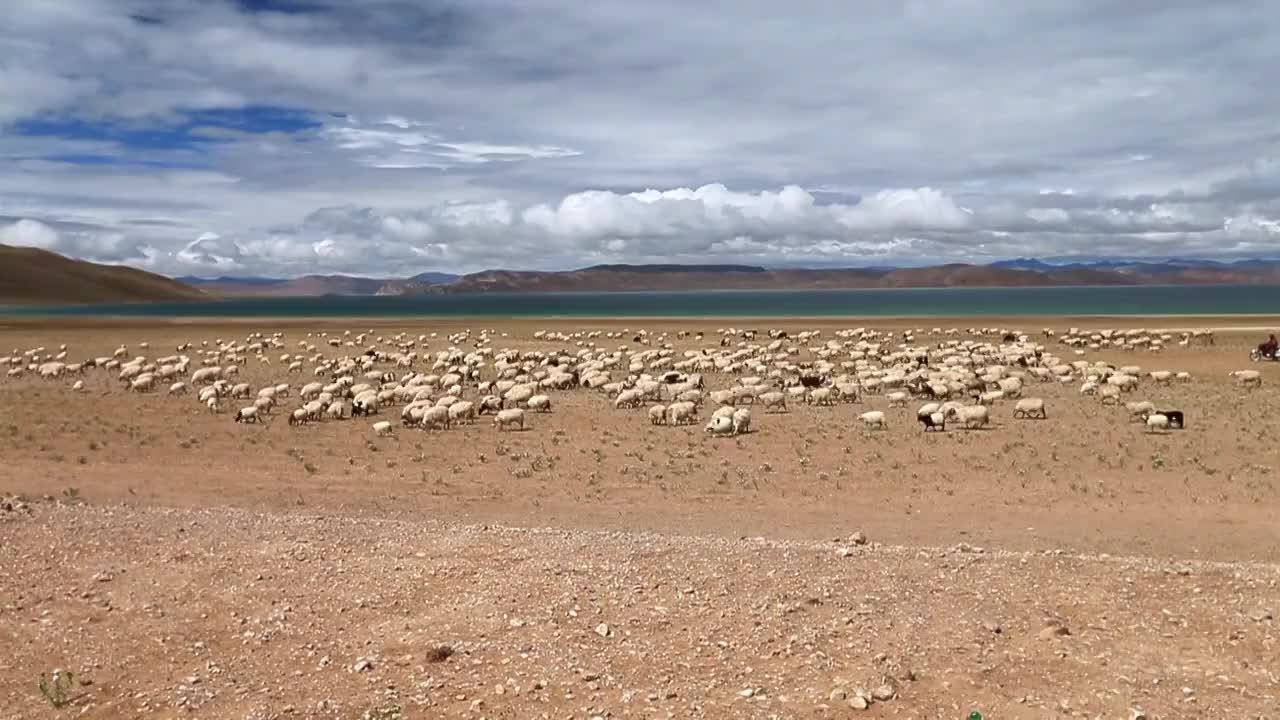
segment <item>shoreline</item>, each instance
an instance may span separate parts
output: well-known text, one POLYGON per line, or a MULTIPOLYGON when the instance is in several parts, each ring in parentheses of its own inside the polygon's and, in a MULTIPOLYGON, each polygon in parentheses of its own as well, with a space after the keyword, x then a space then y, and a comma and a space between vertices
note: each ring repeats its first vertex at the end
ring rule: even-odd
POLYGON ((594 316, 558 315, 517 316, 467 315, 344 316, 271 316, 97 315, 0 315, 0 329, 167 327, 259 326, 270 325, 281 327, 397 327, 425 323, 443 326, 549 324, 559 326, 625 327, 643 324, 690 326, 711 323, 733 326, 761 323, 790 326, 801 325, 825 327, 886 326, 906 323, 964 327, 1002 325, 1022 325, 1035 330, 1054 325, 1076 325, 1090 327, 1114 326, 1120 321, 1133 325, 1162 324, 1148 329, 1154 332, 1179 332, 1184 330, 1261 331, 1280 327, 1280 313, 1202 314, 1093 314, 908 315, 754 315, 748 316, 700 315, 594 316))

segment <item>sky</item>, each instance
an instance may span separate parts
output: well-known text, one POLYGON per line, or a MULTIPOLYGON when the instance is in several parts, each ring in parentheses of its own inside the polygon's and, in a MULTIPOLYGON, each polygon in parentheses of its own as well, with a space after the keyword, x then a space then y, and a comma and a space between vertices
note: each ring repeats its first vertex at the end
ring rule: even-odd
POLYGON ((573 268, 600 263, 716 262, 809 267, 985 262, 1015 257, 1280 258, 1280 95, 1272 91, 1280 61, 1280 2, 1178 0, 867 0, 860 2, 729 0, 644 0, 35 0, 7 6, 0 28, 0 243, 40 247, 94 261, 128 264, 171 275, 295 276, 314 272, 403 277, 419 272, 573 268))

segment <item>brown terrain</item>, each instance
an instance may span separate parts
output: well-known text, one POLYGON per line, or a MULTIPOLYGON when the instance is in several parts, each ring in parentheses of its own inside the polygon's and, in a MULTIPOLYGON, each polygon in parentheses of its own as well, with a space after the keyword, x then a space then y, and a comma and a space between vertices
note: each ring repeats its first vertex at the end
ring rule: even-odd
MULTIPOLYGON (((1041 326, 1169 328, 1176 339, 1161 353, 1092 349, 1082 359, 1192 373, 1191 382, 1157 386, 1147 377, 1130 397, 1185 411, 1188 427, 1159 434, 1079 391, 1080 382, 1029 384, 1024 394, 1046 399, 1047 420, 1014 420, 1011 401, 996 402, 989 429, 923 433, 909 408, 890 409, 883 394, 828 408, 794 402, 786 414, 754 410, 751 433, 719 439, 691 426, 650 426, 644 410, 620 410, 594 389, 553 391, 551 413, 529 413, 527 430, 499 432, 488 419, 435 432, 402 427, 394 405, 377 416, 291 427, 284 421, 295 394, 263 425, 232 423, 237 400, 213 415, 192 396, 126 392, 110 370, 51 380, 0 376, 0 639, 0 718, 843 718, 848 717, 983 718, 1274 718, 1280 705, 1280 448, 1280 365, 1249 363, 1248 351, 1280 318, 989 318, 925 322, 916 345, 947 341, 929 328, 1021 328, 1065 360, 1077 359, 1069 348, 1039 334, 1041 326), (1218 327, 1216 343, 1178 346, 1177 328, 1218 327), (57 668, 73 672, 72 683, 48 701, 37 685, 57 668), (889 414, 886 431, 865 430, 856 415, 871 409, 889 414), (1263 372, 1261 388, 1241 388, 1227 374, 1244 368, 1263 372), (375 436, 371 423, 393 420, 393 436, 375 436)), ((667 331, 676 351, 718 347, 717 327, 754 327, 825 331, 819 345, 841 328, 914 329, 918 320, 738 319, 616 321, 0 320, 0 354, 67 345, 69 362, 113 353, 159 357, 185 342, 243 341, 251 332, 282 332, 285 347, 244 363, 240 379, 254 387, 312 382, 311 369, 290 376, 277 356, 308 340, 326 357, 357 354, 363 347, 326 345, 326 337, 428 335, 424 353, 449 348, 448 333, 473 330, 458 346, 470 350, 486 327, 494 348, 579 350, 575 341, 534 340, 535 329, 624 331, 596 344, 640 351, 634 333, 667 331), (676 339, 677 330, 706 332, 706 340, 676 339)), ((729 387, 735 377, 712 373, 707 389, 729 387)), ((1001 343, 1000 332, 958 337, 1001 343)))
POLYGON ((128 267, 97 264, 69 258, 46 250, 0 245, 0 304, 35 304, 148 301, 211 299, 204 291, 163 276, 128 267))

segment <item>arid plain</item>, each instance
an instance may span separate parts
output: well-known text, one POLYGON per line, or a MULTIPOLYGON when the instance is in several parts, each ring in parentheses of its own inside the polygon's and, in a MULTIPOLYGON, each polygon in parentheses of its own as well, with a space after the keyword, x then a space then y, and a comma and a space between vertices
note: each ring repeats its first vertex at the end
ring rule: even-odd
MULTIPOLYGON (((243 355, 236 383, 292 388, 262 424, 233 423, 238 400, 214 414, 189 393, 128 392, 112 370, 94 368, 74 377, 0 376, 0 666, 0 717, 679 718, 967 717, 1254 718, 1280 714, 1280 434, 1278 366, 1247 358, 1277 318, 1009 318, 952 319, 304 320, 0 320, 0 356, 66 344, 68 363, 109 355, 192 358, 185 382, 217 342, 245 345, 278 332, 281 347, 243 355), (669 342, 675 358, 770 345, 769 329, 787 332, 771 355, 794 348, 783 364, 809 367, 825 344, 853 327, 895 334, 872 341, 896 351, 907 329, 920 350, 966 341, 1000 347, 1011 330, 1050 358, 1140 366, 1140 385, 1113 406, 1080 392, 1084 371, 1063 382, 1028 379, 1021 395, 1045 400, 1047 419, 1016 419, 1012 398, 993 401, 988 428, 925 433, 915 416, 922 397, 891 409, 886 392, 821 407, 793 397, 785 414, 753 408, 750 433, 718 438, 702 430, 715 405, 703 404, 693 425, 652 425, 644 408, 621 409, 595 389, 549 390, 551 412, 527 411, 525 431, 498 431, 488 416, 441 431, 406 428, 394 403, 376 415, 292 426, 285 420, 314 376, 315 364, 415 340, 416 371, 429 374, 436 351, 532 351, 653 353, 669 342), (1163 350, 1068 347, 1059 338, 1069 328, 1167 330, 1163 350), (1123 406, 1138 399, 1185 412, 1186 428, 1152 433, 1123 406), (41 695, 39 679, 57 668, 74 673, 62 709, 41 695), (1214 342, 1178 343, 1182 329, 1216 327, 1214 342), (857 416, 878 409, 888 416, 885 430, 867 429, 857 416), (1261 372, 1261 387, 1245 387, 1229 375, 1238 369, 1261 372), (757 329, 757 338, 720 341, 723 328, 757 329), (1156 383, 1148 372, 1189 372, 1188 382, 1156 383), (601 334, 567 339, 534 338, 538 330, 601 334), (283 353, 305 358, 302 373, 288 373, 283 353), (389 437, 373 433, 374 421, 393 423, 389 437)), ((702 372, 707 393, 738 384, 744 372, 702 372)), ((401 375, 409 369, 384 360, 375 368, 401 375)), ((490 356, 476 381, 496 379, 490 356)), ((829 359, 847 360, 856 338, 829 359)), ((468 381, 463 398, 482 394, 468 381)))

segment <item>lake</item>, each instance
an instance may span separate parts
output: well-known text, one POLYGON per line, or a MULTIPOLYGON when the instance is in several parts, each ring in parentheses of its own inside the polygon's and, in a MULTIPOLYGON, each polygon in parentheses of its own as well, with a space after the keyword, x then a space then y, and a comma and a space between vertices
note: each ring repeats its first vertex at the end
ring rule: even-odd
POLYGON ((586 293, 509 293, 409 296, 352 296, 238 299, 195 302, 119 303, 89 305, 0 307, 0 314, 69 316, 286 317, 495 317, 794 316, 896 316, 1280 314, 1280 285, 1204 285, 1198 286, 1129 286, 997 288, 924 288, 776 291, 709 291, 586 293))

